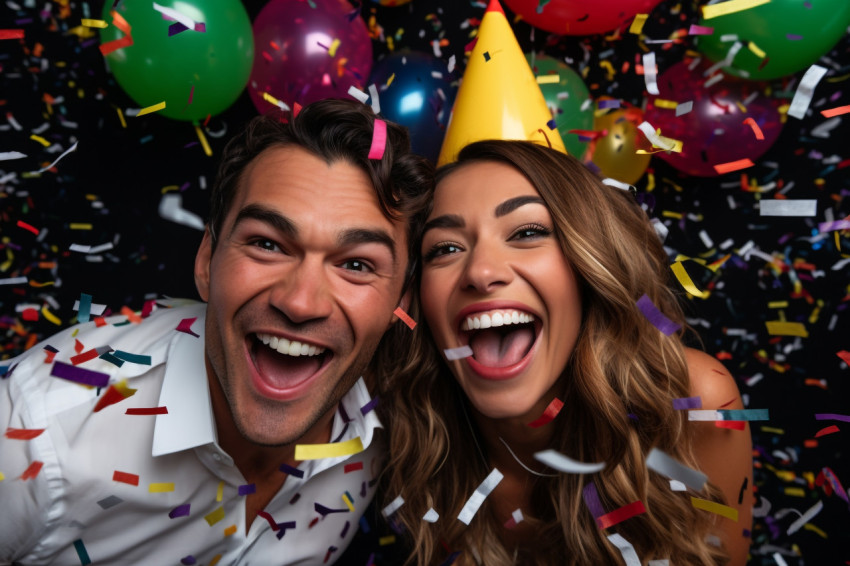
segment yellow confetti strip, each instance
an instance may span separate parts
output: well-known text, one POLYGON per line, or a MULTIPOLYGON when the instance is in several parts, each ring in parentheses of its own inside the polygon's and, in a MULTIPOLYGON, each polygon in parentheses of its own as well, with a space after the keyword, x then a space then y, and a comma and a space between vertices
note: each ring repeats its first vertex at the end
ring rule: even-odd
POLYGON ((351 512, 354 512, 355 510, 353 503, 349 497, 345 493, 341 496, 343 501, 347 506, 351 512))
POLYGON ((352 455, 363 451, 365 449, 359 436, 344 442, 325 444, 296 445, 295 450, 294 459, 299 461, 338 457, 352 455))
POLYGON ((153 483, 149 484, 149 493, 156 493, 173 492, 175 488, 175 484, 172 482, 165 482, 161 483, 153 483))
POLYGON ((120 108, 116 108, 117 114, 118 112, 119 119, 123 128, 127 128, 127 126, 123 113, 120 108))
POLYGON ((204 516, 204 518, 210 526, 212 526, 223 519, 224 519, 225 515, 224 507, 219 507, 219 508, 204 516))
POLYGON ((692 496, 691 499, 692 506, 695 508, 704 510, 724 517, 734 521, 738 521, 738 510, 734 508, 708 500, 697 498, 692 496))
POLYGON ((702 8, 703 18, 707 20, 716 17, 726 15, 756 7, 770 2, 770 0, 731 0, 717 4, 704 6, 702 8))
POLYGON ((217 502, 221 502, 223 498, 223 494, 224 482, 220 481, 217 488, 216 499, 217 502))
POLYGON ((648 17, 648 14, 636 14, 634 19, 629 29, 629 32, 635 34, 640 34, 648 17))
POLYGON ((803 324, 798 322, 774 321, 766 321, 767 330, 770 335, 793 336, 808 337, 808 333, 807 330, 803 324))
POLYGON ((207 156, 210 157, 212 156, 212 151, 201 129, 198 125, 195 125, 195 130, 204 151, 207 156))
POLYGON ((688 293, 694 296, 705 299, 709 297, 710 293, 706 291, 701 291, 694 283, 681 262, 676 262, 671 265, 671 269, 679 282, 688 293))
POLYGON ((389 78, 386 83, 386 86, 390 86, 391 85, 395 78, 395 73, 393 73, 389 78))
POLYGON ((822 530, 814 525, 810 523, 806 523, 803 528, 810 531, 814 532, 823 538, 826 539, 828 538, 827 534, 822 530))
POLYGON ((276 106, 281 107, 281 102, 275 97, 269 93, 267 92, 262 92, 262 98, 266 101, 276 106))
POLYGON ((784 308, 788 307, 788 301, 772 301, 768 303, 768 308, 784 308))
POLYGON ((46 319, 52 323, 57 325, 61 325, 61 320, 48 310, 46 305, 44 305, 41 310, 41 313, 44 317, 46 319))
POLYGON ((168 185, 170 186, 166 186, 161 189, 161 194, 164 194, 168 192, 176 191, 180 190, 178 185, 168 185))
POLYGON ((232 525, 224 529, 224 535, 225 537, 230 536, 236 533, 237 529, 237 525, 232 525))
POLYGON ((677 213, 672 211, 668 211, 664 210, 663 212, 662 210, 662 216, 669 218, 682 219, 683 217, 682 213, 677 213))
POLYGON ((328 50, 328 54, 332 57, 334 57, 339 46, 341 42, 338 38, 337 38, 332 41, 332 42, 328 50))
POLYGON ((678 105, 677 101, 673 101, 664 99, 655 99, 653 103, 656 107, 660 108, 671 109, 676 109, 678 105))
POLYGON ((760 429, 763 432, 765 432, 777 434, 784 434, 784 429, 776 428, 775 427, 761 426, 760 429))
POLYGON ((92 230, 93 227, 91 223, 70 223, 69 228, 73 230, 92 230))
POLYGON ((786 495, 800 497, 805 497, 806 494, 803 488, 795 487, 787 487, 783 490, 786 495))
POLYGON ((219 555, 214 556, 212 560, 210 562, 208 566, 216 566, 221 559, 222 558, 222 554, 217 554, 219 555))
POLYGON ((379 545, 382 546, 386 546, 394 543, 395 541, 395 536, 393 535, 390 535, 379 538, 379 545))
POLYGON ((556 74, 549 74, 545 75, 541 75, 536 77, 537 84, 556 84, 560 82, 560 76, 556 74))
POLYGON ((166 108, 166 102, 162 100, 162 102, 140 109, 136 117, 142 116, 151 113, 161 110, 166 108))
POLYGON ((763 50, 758 47, 754 42, 750 41, 747 46, 749 50, 753 53, 758 57, 762 59, 765 58, 766 54, 763 50))
POLYGON ((3 481, 5 479, 5 475, 1 472, 0 473, 0 481, 3 481))
POLYGON ((48 147, 52 144, 43 137, 33 134, 29 138, 35 141, 36 141, 41 144, 45 147, 48 147))
POLYGON ((87 27, 104 28, 108 27, 108 23, 103 20, 82 18, 81 21, 81 25, 87 27))

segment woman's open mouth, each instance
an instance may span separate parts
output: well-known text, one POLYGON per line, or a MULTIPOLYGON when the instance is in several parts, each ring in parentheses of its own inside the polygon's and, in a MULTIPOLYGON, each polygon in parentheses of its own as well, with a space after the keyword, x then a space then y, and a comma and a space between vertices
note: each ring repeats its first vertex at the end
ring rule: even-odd
POLYGON ((470 314, 464 317, 460 325, 460 333, 459 337, 461 344, 469 346, 473 353, 472 358, 465 358, 475 372, 484 377, 492 379, 508 379, 523 369, 537 339, 541 325, 537 317, 530 313, 515 309, 494 309, 470 314))

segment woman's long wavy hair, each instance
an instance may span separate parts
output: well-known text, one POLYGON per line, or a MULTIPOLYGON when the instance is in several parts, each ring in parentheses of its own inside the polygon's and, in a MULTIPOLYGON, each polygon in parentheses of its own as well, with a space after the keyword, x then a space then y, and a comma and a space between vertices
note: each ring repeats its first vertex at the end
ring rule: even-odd
MULTIPOLYGON (((617 531, 633 545, 642 561, 668 558, 672 564, 704 565, 725 563, 727 557, 712 536, 715 527, 708 514, 691 506, 690 495, 720 501, 719 490, 708 484, 701 493, 671 491, 669 479, 646 468, 645 457, 652 448, 658 448, 688 466, 698 467, 692 450, 692 431, 684 411, 674 410, 672 399, 690 396, 689 380, 681 333, 667 336, 652 325, 635 304, 644 293, 670 319, 685 326, 683 312, 668 282, 668 258, 648 218, 629 192, 605 185, 576 159, 525 141, 483 141, 463 148, 457 162, 438 171, 438 183, 460 168, 482 161, 505 163, 520 171, 540 193, 553 219, 557 240, 582 286, 583 318, 579 337, 562 377, 563 402, 551 447, 581 462, 607 462, 604 470, 591 475, 568 474, 535 478, 530 509, 523 511, 537 533, 532 550, 506 548, 500 539, 498 526, 486 500, 469 526, 455 519, 463 505, 490 470, 478 457, 474 432, 464 417, 466 399, 439 355, 415 296, 410 312, 418 322, 410 355, 399 355, 394 363, 381 368, 383 418, 390 432, 390 460, 383 479, 387 502, 402 494, 405 502, 392 518, 403 527, 413 551, 407 564, 429 565, 444 561, 449 551, 461 551, 455 565, 550 564, 593 565, 622 563, 621 553, 605 536, 617 531), (581 497, 584 487, 592 481, 606 513, 640 499, 647 512, 603 531, 581 497), (421 520, 430 507, 441 515, 435 524, 421 520)), ((419 210, 419 223, 430 214, 430 203, 419 210)))

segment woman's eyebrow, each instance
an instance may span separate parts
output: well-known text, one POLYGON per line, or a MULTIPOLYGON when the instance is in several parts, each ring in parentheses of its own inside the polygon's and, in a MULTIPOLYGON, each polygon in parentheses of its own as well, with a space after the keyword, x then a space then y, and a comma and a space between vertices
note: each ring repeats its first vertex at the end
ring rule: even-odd
POLYGON ((542 198, 538 196, 527 195, 509 199, 503 202, 496 207, 494 213, 495 217, 498 218, 506 215, 512 212, 518 208, 527 204, 540 204, 545 206, 545 203, 542 198))
POLYGON ((446 214, 435 218, 427 222, 424 227, 422 232, 423 236, 428 230, 436 228, 465 228, 465 222, 461 216, 452 214, 446 214))

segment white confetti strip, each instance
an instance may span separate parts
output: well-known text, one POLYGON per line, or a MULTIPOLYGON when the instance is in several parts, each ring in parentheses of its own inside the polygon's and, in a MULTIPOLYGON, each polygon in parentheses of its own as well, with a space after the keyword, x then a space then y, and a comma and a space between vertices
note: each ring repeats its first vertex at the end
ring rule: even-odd
POLYGON ((660 94, 657 83, 657 70, 655 52, 650 52, 643 55, 643 68, 645 81, 647 92, 654 95, 658 95, 660 94))
POLYGON ((617 547, 624 559, 626 566, 641 566, 641 562, 633 546, 623 537, 619 534, 615 533, 607 536, 608 540, 617 547))
POLYGON ((812 100, 815 88, 826 73, 827 69, 818 65, 812 65, 805 73, 795 93, 787 113, 788 115, 799 119, 803 118, 812 100))
POLYGON ((55 165, 67 155, 72 152, 76 150, 79 142, 75 142, 69 149, 65 151, 50 164, 36 171, 31 173, 41 173, 50 169, 55 165))
POLYGON ((644 120, 638 127, 644 134, 651 143, 655 146, 665 150, 673 150, 675 146, 675 142, 666 138, 663 138, 657 134, 654 127, 648 122, 644 120))
POLYGON ((653 448, 650 452, 646 459, 646 464, 648 468, 671 479, 679 480, 689 487, 697 491, 701 491, 708 477, 705 474, 697 470, 687 467, 660 450, 653 448))
POLYGON ((458 516, 458 520, 468 525, 486 498, 503 479, 503 474, 495 467, 469 498, 461 510, 458 516))
POLYGON ((23 153, 15 151, 11 151, 7 152, 0 152, 0 161, 18 159, 25 158, 28 156, 23 153))
POLYGON ((154 2, 153 4, 153 8, 165 16, 184 25, 189 30, 194 30, 195 26, 195 21, 189 16, 175 9, 162 6, 154 2))
POLYGON ((799 518, 790 525, 786 534, 791 535, 800 529, 823 509, 823 501, 819 501, 809 509, 799 518))
POLYGON ((368 90, 370 95, 371 101, 371 108, 375 114, 379 114, 381 110, 378 92, 376 85, 374 83, 368 86, 368 90))
POLYGON ((439 514, 433 508, 429 508, 429 510, 423 515, 422 519, 427 522, 432 523, 436 523, 439 518, 439 514))
POLYGON ((397 511, 404 503, 403 497, 399 494, 393 501, 383 508, 382 513, 383 515, 388 517, 397 511))
POLYGON ((687 486, 683 483, 677 480, 673 480, 671 479, 669 483, 670 483, 670 487, 671 491, 679 491, 677 492, 687 491, 687 486))
POLYGON ((534 458, 542 462, 552 468, 565 473, 593 473, 602 470, 605 466, 605 462, 597 463, 585 463, 576 461, 552 449, 535 453, 534 458))
POLYGON ((357 88, 353 85, 349 87, 347 93, 352 97, 365 104, 369 100, 369 95, 363 92, 357 88))
POLYGON ((723 418, 722 414, 715 410, 688 410, 688 421, 722 421, 723 418))
POLYGON ((817 199, 762 199, 760 202, 760 216, 812 217, 816 216, 817 210, 817 199))
POLYGON ((26 284, 28 281, 27 277, 22 276, 20 277, 15 277, 0 279, 0 285, 26 284))
POLYGON ((159 213, 162 218, 200 230, 204 230, 204 225, 203 221, 198 215, 183 208, 182 203, 182 195, 173 193, 168 193, 163 196, 159 206, 159 213))
POLYGON ((471 348, 467 345, 456 348, 444 349, 444 353, 447 359, 451 361, 473 356, 473 352, 471 348))
POLYGON ((693 108, 693 101, 688 101, 681 103, 677 104, 675 111, 675 116, 680 116, 691 112, 693 108))
POLYGON ((657 560, 652 560, 648 561, 647 566, 669 566, 669 559, 661 559, 657 560))
POLYGON ((631 185, 611 178, 605 178, 601 180, 603 184, 627 191, 630 191, 630 189, 635 188, 631 185))

